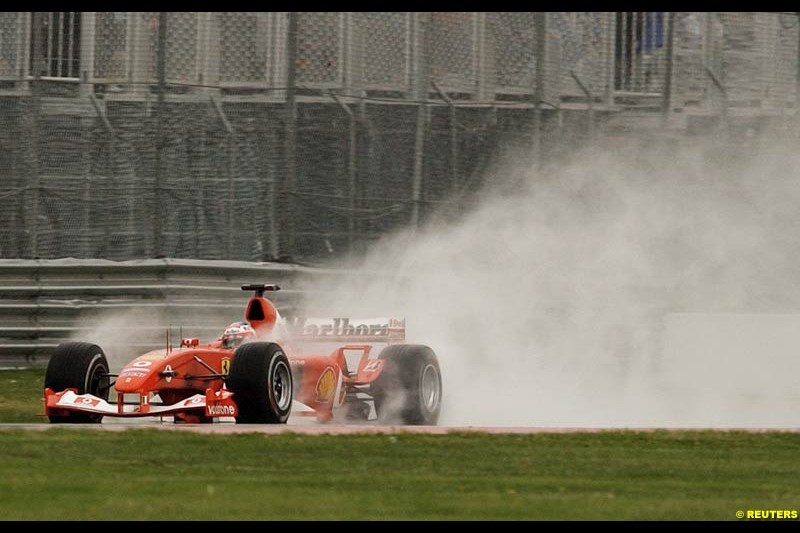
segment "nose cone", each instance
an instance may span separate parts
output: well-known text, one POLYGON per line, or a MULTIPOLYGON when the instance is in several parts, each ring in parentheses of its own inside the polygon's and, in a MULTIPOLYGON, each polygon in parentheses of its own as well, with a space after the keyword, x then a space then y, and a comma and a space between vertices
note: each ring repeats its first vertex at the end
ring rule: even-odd
POLYGON ((153 351, 138 357, 126 365, 119 375, 115 384, 115 390, 119 393, 123 393, 136 392, 143 389, 153 375, 158 380, 158 373, 162 370, 166 356, 163 352, 153 351))

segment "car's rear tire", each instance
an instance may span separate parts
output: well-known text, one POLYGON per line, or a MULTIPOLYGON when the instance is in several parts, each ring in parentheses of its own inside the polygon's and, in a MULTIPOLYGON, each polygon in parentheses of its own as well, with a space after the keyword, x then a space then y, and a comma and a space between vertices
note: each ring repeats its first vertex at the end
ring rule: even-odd
POLYGON ((422 345, 393 345, 387 347, 380 353, 379 358, 384 360, 384 367, 379 377, 370 385, 370 392, 374 400, 376 412, 379 422, 389 424, 422 425, 435 425, 438 421, 441 407, 442 389, 441 371, 435 354, 430 347, 422 345))
MULTIPOLYGON (((69 388, 77 389, 77 394, 91 394, 107 401, 109 394, 109 365, 104 351, 95 344, 83 342, 68 342, 59 345, 50 357, 45 374, 44 386, 51 389, 55 392, 61 392, 69 388)), ((102 421, 104 415, 74 412, 61 416, 48 415, 50 423, 98 423, 102 421)))
POLYGON ((267 342, 254 342, 245 344, 236 349, 233 356, 230 371, 227 380, 227 388, 233 392, 238 411, 235 422, 250 424, 260 423, 281 424, 286 423, 289 417, 292 401, 292 375, 288 359, 279 344, 267 342))

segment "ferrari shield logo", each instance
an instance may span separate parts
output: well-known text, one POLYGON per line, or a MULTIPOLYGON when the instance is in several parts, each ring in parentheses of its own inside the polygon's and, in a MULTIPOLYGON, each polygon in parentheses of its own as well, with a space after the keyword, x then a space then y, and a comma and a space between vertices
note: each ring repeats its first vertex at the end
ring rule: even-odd
POLYGON ((231 358, 225 357, 221 359, 221 374, 225 375, 229 374, 231 362, 231 358))
POLYGON ((334 373, 332 369, 329 366, 321 375, 316 385, 317 401, 320 402, 329 402, 333 398, 335 390, 336 381, 334 373))

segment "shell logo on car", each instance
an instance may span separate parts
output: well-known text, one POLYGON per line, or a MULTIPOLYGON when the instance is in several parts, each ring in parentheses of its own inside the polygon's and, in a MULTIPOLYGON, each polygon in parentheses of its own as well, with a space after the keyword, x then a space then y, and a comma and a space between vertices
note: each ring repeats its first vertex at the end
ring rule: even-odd
POLYGON ((332 368, 328 367, 321 374, 316 386, 317 398, 317 402, 330 402, 334 396, 335 390, 336 380, 334 372, 332 368))

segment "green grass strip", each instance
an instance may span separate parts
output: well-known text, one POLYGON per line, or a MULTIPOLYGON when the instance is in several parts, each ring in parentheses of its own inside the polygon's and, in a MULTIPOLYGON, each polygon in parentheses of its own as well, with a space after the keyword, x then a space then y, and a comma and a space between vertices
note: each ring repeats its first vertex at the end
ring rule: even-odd
POLYGON ((0 463, 0 519, 91 520, 292 520, 297 519, 368 520, 534 520, 563 519, 629 520, 734 519, 738 509, 796 509, 800 503, 800 461, 800 435, 789 433, 691 432, 609 432, 584 434, 487 435, 478 433, 345 435, 255 434, 211 435, 143 429, 109 432, 57 427, 46 431, 1 430, 0 439, 4 459, 0 463))

